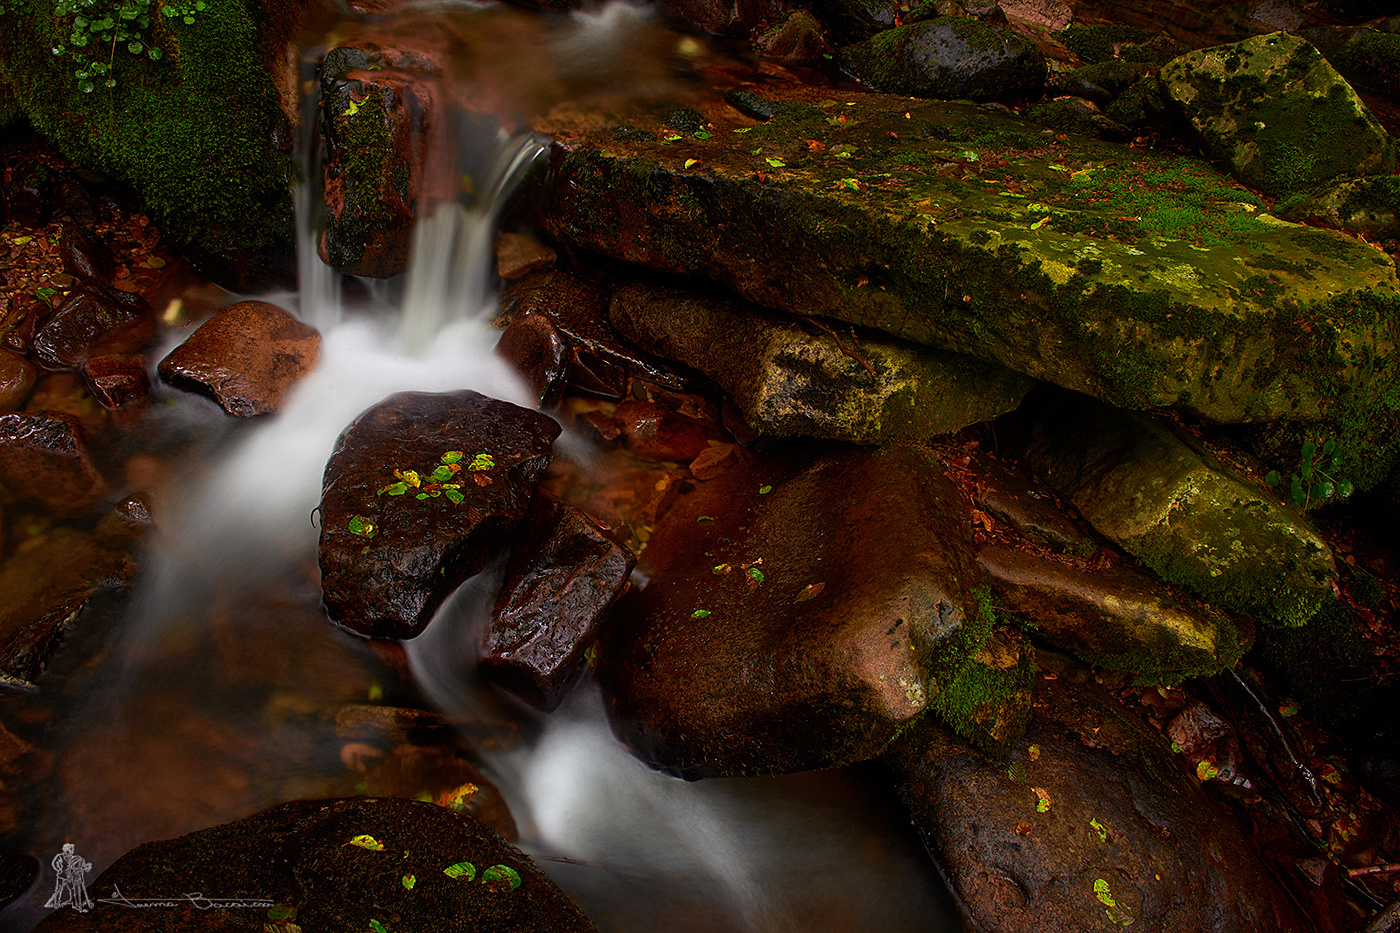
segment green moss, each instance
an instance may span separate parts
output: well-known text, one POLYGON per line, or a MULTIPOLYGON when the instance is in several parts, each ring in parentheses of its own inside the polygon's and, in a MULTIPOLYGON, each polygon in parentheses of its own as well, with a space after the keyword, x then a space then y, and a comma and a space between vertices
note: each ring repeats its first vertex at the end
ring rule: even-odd
POLYGON ((1115 24, 1071 26, 1057 34, 1056 38, 1086 62, 1094 63, 1106 61, 1114 57, 1114 46, 1119 43, 1142 43, 1150 38, 1149 32, 1137 27, 1115 24))
POLYGON ((159 62, 112 53, 116 88, 81 92, 69 61, 50 52, 67 35, 68 17, 55 17, 53 0, 30 0, 28 12, 0 17, 0 75, 13 86, 18 103, 35 127, 77 164, 132 185, 153 215, 174 238, 197 247, 210 261, 236 264, 243 252, 291 242, 289 163, 272 145, 274 134, 285 134, 285 122, 270 78, 258 59, 258 28, 254 11, 241 0, 208 0, 192 26, 177 18, 160 17, 151 30, 166 52, 159 62))
POLYGON ((983 585, 974 590, 978 610, 972 618, 965 619, 961 630, 938 648, 932 694, 931 708, 952 729, 987 754, 1000 758, 1023 734, 1029 713, 1029 700, 1034 674, 1033 660, 1014 628, 999 625, 988 586, 983 585))
POLYGON ((1333 65, 1353 86, 1394 98, 1400 96, 1400 35, 1362 27, 1346 45, 1330 58, 1333 65))

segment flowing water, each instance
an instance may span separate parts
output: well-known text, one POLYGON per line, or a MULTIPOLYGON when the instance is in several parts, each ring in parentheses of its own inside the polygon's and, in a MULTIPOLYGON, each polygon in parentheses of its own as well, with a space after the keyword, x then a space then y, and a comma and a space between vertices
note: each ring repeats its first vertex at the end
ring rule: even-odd
MULTIPOLYGON (((323 466, 339 432, 362 411, 396 390, 472 390, 528 405, 524 387, 490 351, 497 335, 486 323, 493 309, 492 246, 498 216, 511 191, 544 150, 538 138, 461 114, 448 139, 451 172, 472 177, 473 197, 443 199, 419 221, 409 275, 380 293, 399 297, 353 307, 315 253, 318 193, 311 184, 298 190, 301 291, 282 302, 324 333, 320 366, 291 393, 282 412, 253 425, 237 424, 200 398, 161 388, 143 436, 183 447, 179 478, 169 485, 134 597, 93 606, 50 675, 45 696, 70 688, 58 706, 37 704, 31 718, 58 750, 45 782, 27 803, 32 829, 22 845, 44 864, 68 840, 99 870, 137 843, 188 832, 294 798, 355 793, 357 779, 330 719, 337 706, 373 698, 410 705, 423 699, 455 722, 504 721, 526 739, 482 750, 484 771, 499 785, 521 829, 521 843, 603 930, 936 931, 960 929, 937 875, 877 774, 861 768, 775 778, 684 782, 650 771, 611 738, 595 687, 585 681, 562 709, 545 717, 508 705, 475 679, 472 650, 493 596, 490 569, 459 590, 423 635, 403 646, 410 676, 364 642, 330 626, 319 604, 314 516, 323 466)), ((633 9, 616 7, 530 32, 519 48, 493 50, 497 61, 550 55, 550 94, 591 87, 613 93, 629 79, 619 67, 618 44, 684 45, 633 9)), ((2 917, 7 929, 25 930, 41 917, 52 878, 46 873, 36 890, 2 917)), ((648 58, 628 67, 634 85, 664 81, 665 67, 648 58)), ((306 120, 307 179, 320 173, 310 119, 306 120)), ((559 454, 586 461, 587 445, 564 436, 559 454)), ((538 82, 518 99, 543 93, 538 82)))

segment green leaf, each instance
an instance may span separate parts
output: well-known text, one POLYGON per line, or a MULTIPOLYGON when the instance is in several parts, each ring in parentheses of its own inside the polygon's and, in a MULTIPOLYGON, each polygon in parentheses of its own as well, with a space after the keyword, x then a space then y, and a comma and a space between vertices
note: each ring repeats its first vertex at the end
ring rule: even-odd
POLYGON ((1354 486, 1352 482, 1348 480, 1339 480, 1337 483, 1336 491, 1338 498, 1346 498, 1352 495, 1354 491, 1354 486))
POLYGON ((1307 498, 1302 482, 1297 474, 1291 477, 1290 492, 1291 499, 1295 505, 1299 506, 1303 505, 1307 498))
POLYGON ((452 478, 455 474, 449 465, 443 464, 434 469, 428 478, 428 483, 439 484, 443 483, 452 478))
POLYGON ((186 15, 182 17, 183 21, 186 25, 193 25, 196 21, 194 16, 190 15, 186 15))
POLYGON ((1095 818, 1091 818, 1090 825, 1095 831, 1098 837, 1102 843, 1106 843, 1108 839, 1108 833, 1106 827, 1095 818))
POLYGON ((1264 481, 1267 485, 1274 486, 1280 485, 1282 481, 1282 476, 1278 470, 1271 470, 1264 476, 1264 481))
POLYGON ((295 920, 296 910, 295 906, 279 903, 273 905, 267 912, 268 919, 274 922, 287 921, 295 920))
POLYGON ((1095 896, 1100 902, 1106 906, 1111 907, 1117 906, 1115 901, 1111 894, 1108 882, 1104 879, 1100 878, 1095 880, 1093 885, 1095 896))
POLYGON ((704 140, 712 138, 713 134, 708 132, 700 131, 693 134, 695 138, 704 140))
POLYGON ((765 485, 760 487, 758 491, 759 495, 764 495, 772 491, 772 485, 765 485))
POLYGON ((401 883, 406 890, 412 890, 416 884, 416 876, 409 874, 401 877, 401 883))
POLYGON ((375 933, 388 933, 387 929, 376 919, 370 919, 369 922, 370 929, 375 933))
POLYGON ((401 481, 389 485, 379 490, 376 495, 386 493, 391 496, 400 496, 405 494, 408 489, 408 484, 401 481))
POLYGON ((414 497, 418 500, 423 500, 429 498, 429 494, 421 492, 414 497))
POLYGON ((1302 444, 1301 453, 1302 462, 1305 468, 1311 465, 1317 450, 1316 444, 1310 440, 1302 444))
POLYGON ((163 52, 161 48, 151 47, 147 53, 149 58, 154 61, 158 60, 163 56, 163 52))
POLYGON ((769 166, 777 168, 785 167, 785 162, 781 158, 773 157, 767 157, 765 160, 769 166))
POLYGON ((498 890, 508 885, 508 889, 512 891, 520 887, 522 881, 517 871, 507 865, 497 864, 483 871, 480 879, 481 883, 486 884, 492 888, 498 890))
POLYGON ((377 533, 377 529, 372 520, 359 515, 351 515, 347 523, 347 530, 353 534, 360 535, 370 538, 374 537, 377 533))
POLYGON ((473 472, 486 471, 493 469, 495 465, 493 456, 488 453, 477 453, 467 468, 473 472))
POLYGON ((710 610, 700 609, 696 609, 691 614, 691 618, 698 619, 707 617, 712 614, 710 610))
POLYGON ((696 518, 697 522, 711 522, 715 520, 713 516, 703 515, 696 518))
POLYGON ((1311 492, 1311 498, 1318 499, 1325 499, 1331 497, 1335 491, 1335 484, 1329 480, 1324 480, 1315 484, 1311 492))
POLYGON ((371 835, 361 834, 352 838, 347 844, 373 851, 383 851, 385 846, 371 835))
POLYGON ((765 582, 765 576, 762 570, 755 567, 747 569, 748 576, 756 583, 761 584, 765 582))
POLYGON ((1335 440, 1329 437, 1322 446, 1321 451, 1324 457, 1330 456, 1334 451, 1336 447, 1335 440))
POLYGON ((459 450, 452 450, 443 454, 440 461, 447 464, 458 463, 464 456, 464 452, 459 450))
POLYGON ((443 492, 449 500, 456 504, 460 505, 464 500, 463 494, 454 489, 447 489, 443 492))
POLYGON ((462 861, 449 866, 443 869, 443 873, 451 878, 458 879, 463 879, 469 882, 475 879, 476 873, 475 867, 471 862, 462 861))

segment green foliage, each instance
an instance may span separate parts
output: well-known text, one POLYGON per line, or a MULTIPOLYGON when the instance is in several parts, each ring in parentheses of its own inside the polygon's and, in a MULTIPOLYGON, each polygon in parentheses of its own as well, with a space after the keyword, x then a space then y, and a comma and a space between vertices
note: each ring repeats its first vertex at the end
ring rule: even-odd
MULTIPOLYGON (((82 92, 91 93, 99 82, 108 89, 117 87, 116 66, 118 52, 155 61, 163 57, 164 51, 151 36, 153 0, 57 0, 54 6, 54 15, 65 20, 68 31, 67 38, 52 47, 53 55, 68 58, 77 66, 74 75, 82 92)), ((205 9, 204 0, 199 0, 198 9, 205 9)), ((165 16, 173 15, 171 8, 165 8, 165 16)), ((187 23, 194 23, 193 15, 186 18, 187 23)))
MULTIPOLYGON (((1299 470, 1292 474, 1287 485, 1287 495, 1294 505, 1305 510, 1334 498, 1345 499, 1353 493, 1354 485, 1350 480, 1338 478, 1337 473, 1344 457, 1333 438, 1327 438, 1320 447, 1312 440, 1305 441, 1301 447, 1299 470)), ((1266 475, 1265 482, 1272 486, 1284 486, 1280 471, 1273 470, 1266 475)))

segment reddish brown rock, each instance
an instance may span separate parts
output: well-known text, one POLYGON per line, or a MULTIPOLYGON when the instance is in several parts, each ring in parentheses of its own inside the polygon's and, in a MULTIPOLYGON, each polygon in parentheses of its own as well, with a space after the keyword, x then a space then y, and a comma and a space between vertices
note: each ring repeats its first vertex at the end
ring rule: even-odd
POLYGON ((935 463, 912 451, 796 447, 741 463, 680 498, 652 534, 638 566, 650 583, 620 600, 598 646, 598 670, 615 732, 640 758, 663 770, 688 778, 795 771, 848 763, 871 757, 950 688, 976 646, 965 639, 964 620, 977 616, 972 588, 977 579, 966 503, 935 463))
POLYGON ((97 590, 124 584, 135 570, 123 552, 102 547, 92 536, 69 528, 59 528, 26 542, 5 562, 0 573, 0 593, 6 594, 0 602, 0 684, 31 688, 42 675, 68 627, 97 590))
POLYGON ((711 442, 721 443, 729 439, 717 423, 689 417, 656 402, 628 401, 618 406, 613 416, 619 424, 620 433, 627 448, 638 456, 655 460, 689 462, 709 447, 711 442))
POLYGON ((82 366, 83 378, 92 394, 103 407, 109 410, 138 409, 149 399, 150 381, 147 372, 147 357, 139 354, 113 354, 89 359, 82 366))
POLYGON ((90 457, 79 420, 71 415, 50 412, 30 413, 12 412, 0 416, 0 481, 18 498, 39 503, 60 517, 84 514, 105 494, 107 486, 90 457))
POLYGON ((1097 543, 1058 506, 1054 494, 1034 481, 1021 470, 994 457, 979 453, 973 456, 970 466, 979 475, 977 501, 980 508, 997 520, 1009 524, 1030 542, 1089 558, 1097 549, 1097 543))
POLYGON ((31 347, 41 364, 52 369, 76 368, 89 358, 107 354, 137 352, 152 340, 157 332, 155 316, 146 301, 138 295, 113 289, 90 280, 74 290, 34 334, 31 347))
POLYGON ((496 244, 497 272, 502 279, 511 280, 520 278, 532 272, 552 267, 558 256, 554 249, 541 243, 533 237, 516 233, 506 232, 499 235, 496 244))
POLYGON ((509 544, 509 537, 526 512, 538 478, 548 465, 559 426, 545 415, 468 391, 452 393, 399 393, 368 409, 346 429, 326 466, 319 512, 322 525, 319 552, 324 602, 332 620, 363 635, 404 639, 421 633, 448 594, 509 544))
POLYGON ((1043 931, 1138 929, 1224 933, 1312 933, 1315 927, 1299 915, 1225 811, 1203 790, 1186 760, 1172 753, 1165 739, 1092 683, 1077 686, 1041 678, 1030 728, 1007 761, 991 761, 926 721, 902 736, 887 756, 914 819, 974 928, 992 933, 1039 933, 1043 931))
POLYGON ((0 412, 16 410, 22 408, 32 389, 36 380, 38 371, 34 365, 18 354, 5 349, 0 349, 0 412))
POLYGON ((594 643, 605 613, 626 587, 635 557, 608 537, 592 518, 542 491, 537 494, 512 552, 482 649, 481 668, 484 677, 533 706, 546 711, 556 709, 581 667, 585 651, 594 643))
POLYGON ((94 279, 108 284, 114 276, 115 264, 111 248, 93 235, 90 230, 76 223, 64 223, 59 234, 59 250, 64 272, 79 279, 94 279))
POLYGON ((245 417, 277 412, 287 391, 314 368, 319 357, 320 336, 317 331, 300 322, 277 306, 262 301, 245 301, 228 306, 206 321, 183 343, 162 360, 157 370, 162 380, 174 386, 202 393, 214 399, 228 414, 245 417))
POLYGON ((544 314, 529 313, 515 319, 501 335, 494 352, 509 362, 518 374, 530 385, 532 394, 543 408, 552 408, 557 404, 565 386, 565 378, 570 351, 554 322, 544 314))
POLYGON ((354 798, 291 802, 231 823, 140 846, 123 856, 88 887, 96 897, 108 897, 116 888, 129 900, 176 897, 172 907, 143 910, 99 901, 90 911, 55 910, 35 929, 43 932, 98 931, 105 933, 194 933, 240 929, 321 930, 459 931, 546 930, 556 933, 582 933, 595 930, 582 913, 525 854, 473 818, 427 803, 397 798, 354 798), (178 896, 180 892, 198 892, 207 899, 252 899, 258 906, 210 909, 210 905, 178 896))

